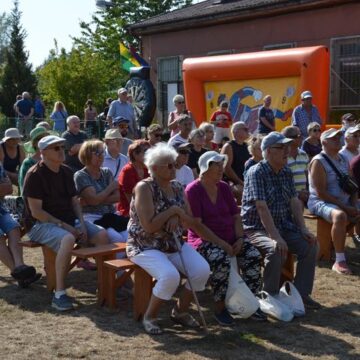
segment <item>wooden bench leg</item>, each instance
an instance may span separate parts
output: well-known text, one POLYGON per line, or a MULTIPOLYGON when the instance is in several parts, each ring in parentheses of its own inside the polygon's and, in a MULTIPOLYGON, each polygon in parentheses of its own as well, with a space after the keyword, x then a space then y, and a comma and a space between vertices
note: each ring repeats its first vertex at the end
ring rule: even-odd
POLYGON ((137 322, 142 318, 145 313, 149 303, 151 296, 153 284, 153 280, 151 276, 145 271, 139 267, 135 268, 134 283, 134 293, 133 306, 134 318, 137 322))
MULTIPOLYGON (((100 256, 95 257, 95 259, 97 267, 97 294, 98 304, 99 306, 103 306, 106 301, 107 292, 109 277, 108 270, 104 268, 106 267, 104 265, 104 261, 111 260, 115 259, 115 254, 110 254, 112 255, 100 256)), ((115 280, 115 274, 114 277, 114 282, 115 280)))
POLYGON ((50 248, 46 246, 42 246, 43 255, 44 259, 44 263, 46 274, 47 285, 47 289, 51 292, 55 290, 56 286, 56 273, 55 269, 56 253, 50 248))
POLYGON ((324 260, 329 261, 331 258, 331 253, 333 245, 332 243, 331 232, 332 224, 328 223, 328 222, 321 218, 317 218, 317 240, 318 238, 319 247, 318 260, 324 260))

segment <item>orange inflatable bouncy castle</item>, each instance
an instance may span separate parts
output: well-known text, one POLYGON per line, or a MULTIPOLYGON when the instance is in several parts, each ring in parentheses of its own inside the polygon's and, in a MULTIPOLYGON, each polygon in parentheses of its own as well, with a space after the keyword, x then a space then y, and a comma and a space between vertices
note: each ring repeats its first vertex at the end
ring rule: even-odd
POLYGON ((229 109, 235 121, 245 121, 252 133, 257 128, 258 110, 262 105, 264 95, 272 95, 272 106, 275 116, 275 126, 278 131, 291 123, 291 117, 294 107, 301 103, 300 97, 301 91, 310 90, 313 95, 313 102, 318 108, 325 127, 328 109, 329 79, 329 56, 328 49, 323 46, 310 47, 236 54, 185 59, 183 63, 183 77, 187 107, 194 115, 197 125, 204 121, 209 121, 211 115, 218 107, 221 101, 225 100, 229 101, 229 109))

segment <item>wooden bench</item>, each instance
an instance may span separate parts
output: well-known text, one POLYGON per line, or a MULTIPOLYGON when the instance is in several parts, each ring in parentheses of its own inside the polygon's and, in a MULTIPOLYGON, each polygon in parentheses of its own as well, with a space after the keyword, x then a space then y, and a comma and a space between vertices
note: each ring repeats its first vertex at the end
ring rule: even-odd
POLYGON ((107 290, 108 286, 106 282, 107 282, 107 276, 104 275, 104 262, 108 260, 112 260, 116 258, 116 254, 120 252, 125 252, 126 247, 126 243, 111 243, 113 244, 100 245, 100 246, 85 248, 74 249, 72 252, 72 255, 80 259, 86 259, 91 257, 95 259, 97 267, 97 294, 98 304, 101 306, 109 302, 107 295, 107 290))
POLYGON ((331 232, 332 224, 326 221, 322 218, 312 214, 304 214, 304 219, 317 220, 317 238, 319 245, 318 260, 324 260, 329 261, 331 258, 331 254, 333 246, 332 241, 331 232))

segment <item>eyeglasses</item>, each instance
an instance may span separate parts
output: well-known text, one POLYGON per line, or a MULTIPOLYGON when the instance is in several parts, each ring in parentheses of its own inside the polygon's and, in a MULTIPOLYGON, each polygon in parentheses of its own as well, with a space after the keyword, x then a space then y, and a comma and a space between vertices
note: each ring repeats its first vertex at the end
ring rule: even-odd
POLYGON ((317 129, 319 128, 315 129, 312 129, 313 132, 321 132, 321 129, 317 129))
POLYGON ((288 148, 288 145, 280 145, 276 146, 272 146, 269 148, 274 149, 278 149, 283 150, 288 148))
POLYGON ((223 167, 224 161, 225 160, 220 160, 222 161, 213 161, 209 162, 209 167, 215 164, 215 165, 219 167, 223 167))
POLYGON ((161 164, 157 166, 159 166, 166 167, 170 170, 174 169, 176 166, 176 164, 174 163, 170 163, 166 164, 161 164))
POLYGON ((177 104, 185 104, 185 102, 183 101, 178 101, 177 104))
POLYGON ((298 135, 287 136, 285 137, 292 139, 298 139, 302 137, 302 135, 300 134, 296 134, 298 135))
POLYGON ((99 157, 104 155, 104 151, 102 150, 103 151, 96 150, 98 151, 92 152, 98 157, 99 157))
POLYGON ((54 147, 44 149, 47 150, 56 150, 54 151, 58 152, 62 150, 65 150, 65 146, 63 145, 59 145, 54 147))
POLYGON ((128 124, 120 124, 117 126, 121 129, 127 129, 128 128, 128 124))

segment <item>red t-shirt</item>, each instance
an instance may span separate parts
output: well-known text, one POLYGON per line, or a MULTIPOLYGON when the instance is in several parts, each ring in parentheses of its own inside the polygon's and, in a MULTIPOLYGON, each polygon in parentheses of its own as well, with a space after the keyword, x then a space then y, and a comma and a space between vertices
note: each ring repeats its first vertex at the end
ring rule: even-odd
POLYGON ((230 127, 232 124, 232 117, 230 112, 218 110, 219 111, 215 111, 212 115, 210 121, 213 122, 217 121, 216 127, 225 128, 230 128, 230 127))
MULTIPOLYGON (((129 216, 130 204, 127 199, 125 194, 132 194, 132 192, 137 183, 142 180, 139 176, 133 164, 129 163, 124 166, 119 175, 119 180, 120 201, 117 206, 117 210, 119 211, 121 215, 128 217, 129 216)), ((144 166, 144 178, 149 177, 148 169, 144 166)))

